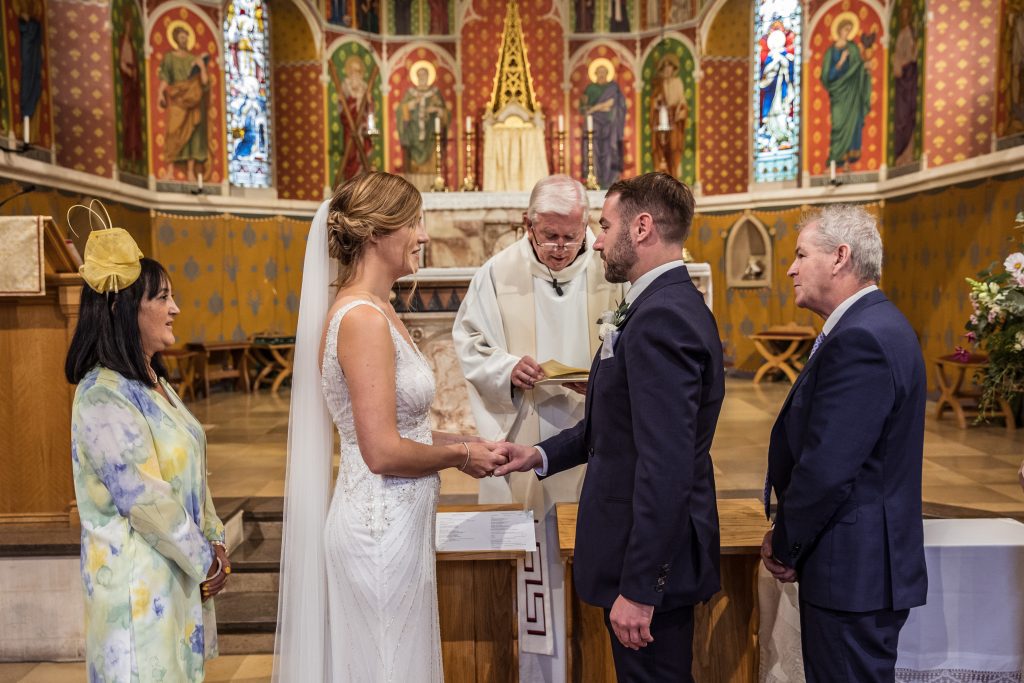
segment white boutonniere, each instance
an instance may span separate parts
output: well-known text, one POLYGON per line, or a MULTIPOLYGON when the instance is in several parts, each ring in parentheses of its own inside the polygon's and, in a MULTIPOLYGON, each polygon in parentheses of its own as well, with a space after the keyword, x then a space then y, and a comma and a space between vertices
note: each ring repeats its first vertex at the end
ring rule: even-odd
POLYGON ((628 304, 623 300, 614 311, 610 310, 606 310, 600 315, 597 321, 599 339, 603 341, 612 332, 618 330, 624 319, 628 304))

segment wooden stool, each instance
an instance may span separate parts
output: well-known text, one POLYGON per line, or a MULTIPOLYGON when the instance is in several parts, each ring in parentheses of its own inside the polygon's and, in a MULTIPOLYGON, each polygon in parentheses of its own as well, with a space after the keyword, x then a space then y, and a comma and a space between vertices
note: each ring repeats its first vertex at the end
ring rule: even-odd
POLYGON ((247 358, 247 351, 250 346, 250 341, 242 342, 214 342, 188 343, 187 348, 199 354, 199 367, 198 371, 206 397, 210 397, 210 383, 224 379, 237 379, 237 385, 247 393, 249 392, 249 384, 247 358))
MULTIPOLYGON (((968 428, 967 417, 976 417, 979 413, 978 407, 981 391, 973 385, 973 377, 988 366, 987 356, 979 354, 970 354, 966 360, 960 360, 954 355, 947 355, 934 359, 937 383, 940 393, 936 406, 936 420, 940 420, 947 409, 951 409, 956 417, 958 426, 962 429, 968 428), (971 375, 972 381, 970 386, 964 387, 968 369, 972 371, 971 375), (948 369, 952 375, 952 382, 947 373, 948 369)), ((1016 431, 1015 418, 1008 402, 1002 398, 998 398, 999 409, 994 414, 1004 417, 1007 431, 1016 431)))
POLYGON ((256 366, 262 366, 253 381, 251 389, 254 394, 263 382, 271 382, 271 392, 276 396, 282 384, 292 373, 295 346, 294 342, 282 343, 268 343, 255 338, 249 350, 250 358, 256 366))
POLYGON ((160 353, 170 374, 170 383, 176 392, 183 401, 195 400, 195 386, 197 366, 199 362, 199 356, 197 352, 184 349, 168 349, 160 353))
POLYGON ((763 332, 750 335, 755 347, 765 361, 757 371, 753 379, 754 384, 759 384, 766 374, 771 371, 781 371, 794 384, 804 364, 798 359, 818 335, 813 328, 793 325, 771 327, 763 332))

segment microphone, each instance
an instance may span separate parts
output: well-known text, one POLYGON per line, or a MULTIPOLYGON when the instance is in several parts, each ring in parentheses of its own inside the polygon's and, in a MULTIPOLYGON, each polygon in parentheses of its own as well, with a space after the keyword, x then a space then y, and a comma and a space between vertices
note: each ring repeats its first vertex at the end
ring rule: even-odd
POLYGON ((557 279, 553 277, 552 281, 552 285, 554 290, 558 296, 563 296, 564 293, 557 279))
POLYGON ((22 186, 22 189, 8 197, 0 201, 0 209, 2 207, 12 200, 18 197, 35 191, 38 189, 36 185, 30 183, 22 186))

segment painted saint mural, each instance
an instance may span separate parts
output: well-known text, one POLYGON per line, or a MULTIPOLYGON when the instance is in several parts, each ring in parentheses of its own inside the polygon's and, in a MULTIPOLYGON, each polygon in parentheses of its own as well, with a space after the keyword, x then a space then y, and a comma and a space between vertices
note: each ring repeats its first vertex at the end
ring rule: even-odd
POLYGON ((890 64, 888 133, 889 144, 888 164, 893 167, 900 167, 914 162, 920 158, 923 103, 924 53, 924 0, 896 0, 890 26, 890 36, 895 36, 889 58, 890 64))
POLYGON ((169 22, 167 33, 172 49, 163 55, 158 67, 157 106, 165 112, 166 130, 162 151, 164 160, 184 168, 186 181, 195 183, 198 173, 204 173, 210 153, 209 136, 209 111, 211 54, 197 48, 195 29, 183 19, 169 22))
POLYGON ((675 39, 664 39, 652 50, 645 61, 643 71, 644 86, 641 100, 644 104, 645 116, 641 148, 643 152, 642 167, 644 171, 658 170, 666 172, 690 184, 694 183, 695 163, 695 118, 693 114, 695 89, 693 76, 694 61, 691 53, 683 43, 675 39))
POLYGON ((242 187, 265 188, 271 185, 270 162, 270 121, 269 106, 270 92, 268 36, 269 18, 263 0, 232 0, 226 5, 224 23, 226 107, 228 170, 230 184, 242 187))
POLYGON ((413 184, 422 189, 430 186, 435 175, 435 131, 440 131, 442 148, 445 144, 450 114, 440 89, 435 83, 437 75, 435 65, 427 60, 420 60, 412 64, 409 70, 414 82, 402 95, 398 108, 397 128, 402 151, 405 175, 413 184))
MULTIPOLYGON (((593 132, 595 173, 600 188, 606 188, 618 180, 623 170, 624 148, 624 132, 627 109, 626 99, 614 78, 615 68, 611 60, 605 57, 598 57, 590 62, 588 69, 589 83, 584 91, 580 106, 581 114, 592 123, 593 132)), ((587 160, 586 138, 584 138, 583 160, 587 160)))
POLYGON ((862 153, 864 123, 870 107, 872 85, 871 77, 860 48, 871 49, 876 38, 875 34, 861 35, 860 21, 854 12, 843 12, 832 22, 832 42, 825 52, 820 79, 829 96, 831 127, 828 161, 844 167, 859 161, 862 153), (862 45, 858 46, 856 40, 860 36, 862 45))
POLYGON ((334 187, 359 173, 382 168, 380 154, 375 148, 374 139, 379 127, 379 100, 380 82, 379 67, 366 48, 358 43, 350 42, 338 47, 328 65, 331 89, 329 115, 332 119, 332 139, 330 147, 332 163, 332 175, 334 187))
POLYGON ((1001 115, 998 136, 1005 137, 1024 133, 1024 0, 1005 0, 1005 19, 1002 23, 999 54, 1000 62, 999 92, 1001 115))
POLYGON ((755 181, 782 181, 797 178, 800 140, 801 4, 798 0, 757 0, 755 7, 755 53, 756 69, 755 92, 755 166, 754 173, 755 181))
POLYGON ((141 8, 135 0, 114 0, 111 9, 115 99, 119 170, 141 176, 148 175, 146 132, 144 37, 141 8))

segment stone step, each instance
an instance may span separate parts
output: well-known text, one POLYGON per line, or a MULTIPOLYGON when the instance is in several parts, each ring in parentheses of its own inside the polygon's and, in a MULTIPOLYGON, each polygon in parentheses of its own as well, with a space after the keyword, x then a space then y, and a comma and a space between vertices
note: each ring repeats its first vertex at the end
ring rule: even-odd
POLYGON ((233 574, 252 573, 258 572, 265 573, 279 573, 281 550, 281 538, 250 538, 232 550, 230 556, 233 574))
MULTIPOLYGON (((218 640, 219 654, 224 655, 273 654, 274 646, 274 633, 218 633, 218 640)), ((249 681, 258 679, 245 679, 249 681)))
POLYGON ((218 629, 218 634, 238 634, 275 633, 278 597, 276 592, 242 592, 230 593, 226 592, 215 597, 218 629))

